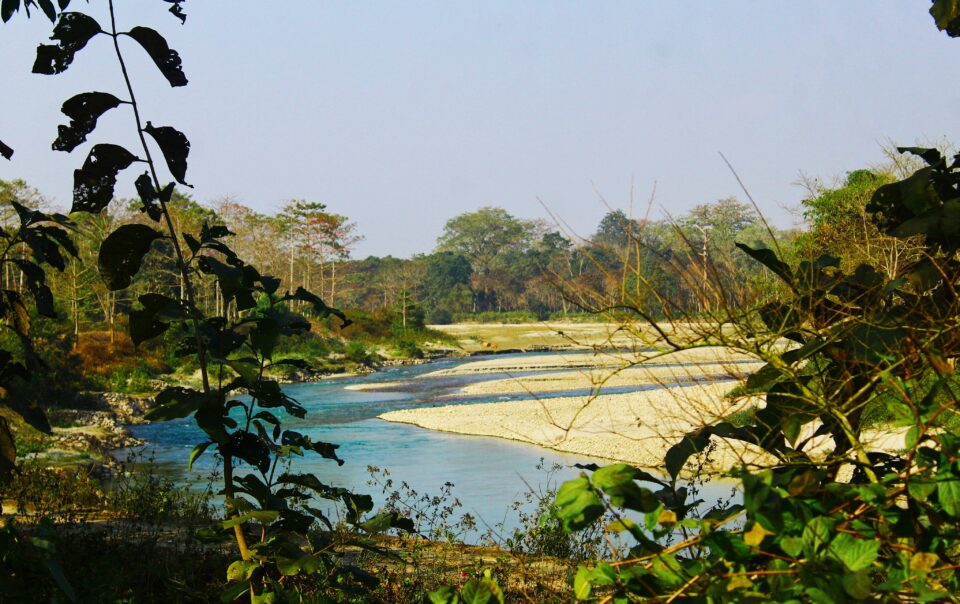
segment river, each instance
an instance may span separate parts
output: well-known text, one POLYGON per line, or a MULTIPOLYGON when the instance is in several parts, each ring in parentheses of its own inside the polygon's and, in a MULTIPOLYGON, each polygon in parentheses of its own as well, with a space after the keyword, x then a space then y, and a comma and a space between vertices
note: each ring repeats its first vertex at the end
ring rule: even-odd
MULTIPOLYGON (((288 385, 284 390, 308 409, 306 418, 283 417, 285 427, 298 430, 317 440, 339 444, 338 454, 346 462, 341 466, 313 455, 296 460, 296 470, 314 473, 322 482, 372 495, 379 506, 387 498, 379 485, 371 484, 370 466, 388 471, 396 489, 402 482, 419 495, 439 495, 449 482, 451 495, 463 504, 453 515, 456 519, 467 513, 476 519, 478 528, 467 535, 468 540, 500 524, 510 530, 518 525, 517 511, 507 511, 530 490, 543 491, 550 487, 547 467, 560 466, 552 478, 553 486, 580 473, 573 464, 602 461, 496 438, 448 434, 376 419, 379 414, 396 409, 451 404, 468 404, 526 398, 531 395, 467 397, 458 394, 460 387, 475 381, 502 378, 506 374, 434 377, 425 374, 470 360, 456 359, 387 369, 367 375, 288 385), (349 385, 402 381, 401 391, 361 391, 346 389, 349 385)), ((133 434, 149 443, 142 454, 179 481, 201 487, 214 467, 213 455, 205 455, 188 474, 185 463, 193 446, 205 438, 190 417, 179 420, 133 426, 133 434)), ((584 394, 580 392, 550 393, 550 396, 584 394)), ((722 496, 729 488, 718 488, 713 496, 722 496)), ((531 503, 520 507, 529 512, 531 503)))

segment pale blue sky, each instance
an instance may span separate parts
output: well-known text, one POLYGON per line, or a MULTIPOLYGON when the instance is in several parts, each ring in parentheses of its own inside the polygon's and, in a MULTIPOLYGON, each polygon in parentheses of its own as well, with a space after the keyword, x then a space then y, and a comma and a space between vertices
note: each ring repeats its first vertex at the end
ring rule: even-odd
MULTIPOLYGON (((612 206, 629 210, 631 181, 634 187, 634 215, 642 214, 656 182, 655 210, 680 214, 694 205, 741 193, 717 152, 728 156, 766 214, 777 224, 788 227, 803 191, 795 184, 801 171, 827 180, 883 159, 879 146, 889 139, 906 144, 945 137, 960 142, 960 44, 935 30, 925 2, 882 0, 788 2, 593 2, 447 1, 425 2, 187 2, 188 21, 182 27, 158 0, 118 1, 120 25, 154 25, 181 52, 190 86, 171 90, 135 46, 129 47, 135 83, 147 119, 182 129, 193 142, 188 178, 199 201, 229 195, 259 210, 272 211, 291 196, 317 200, 354 219, 366 238, 354 255, 407 255, 431 250, 447 218, 486 205, 498 205, 523 218, 547 218, 538 198, 581 235, 589 235, 606 210, 597 192, 612 206)), ((67 207, 73 170, 82 163, 89 144, 68 155, 50 151, 63 99, 83 90, 121 91, 107 39, 95 39, 63 76, 30 75, 36 43, 49 34, 50 23, 36 16, 0 26, 0 81, 4 82, 0 137, 17 150, 13 162, 0 162, 0 179, 22 177, 67 207)), ((94 140, 125 143, 136 152, 128 114, 120 108, 104 118, 94 140)), ((135 170, 122 175, 118 194, 132 195, 135 170)), ((106 2, 91 0, 90 11, 106 2)))

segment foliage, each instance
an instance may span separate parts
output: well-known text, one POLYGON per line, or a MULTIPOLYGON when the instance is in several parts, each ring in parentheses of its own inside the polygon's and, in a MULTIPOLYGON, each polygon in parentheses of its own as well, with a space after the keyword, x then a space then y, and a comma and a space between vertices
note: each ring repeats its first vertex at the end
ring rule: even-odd
MULTIPOLYGON (((395 526, 390 517, 366 518, 373 500, 319 482, 314 475, 297 473, 290 468, 293 459, 310 452, 340 464, 335 445, 319 442, 281 425, 283 415, 303 417, 306 410, 264 375, 274 364, 299 366, 297 359, 273 359, 279 339, 311 330, 309 321, 287 309, 295 304, 321 318, 335 316, 348 323, 344 315, 304 288, 278 293, 281 280, 261 273, 240 259, 224 240, 233 234, 224 226, 202 221, 197 231, 178 230, 170 212, 176 184, 185 185, 190 141, 176 128, 143 123, 119 40, 128 38, 145 51, 173 88, 187 85, 180 57, 156 30, 141 26, 119 32, 113 2, 109 1, 109 30, 84 13, 66 11, 57 18, 53 38, 58 44, 39 46, 34 72, 53 75, 67 70, 78 52, 100 35, 112 41, 125 87, 125 100, 100 92, 81 93, 66 102, 63 110, 72 123, 61 127, 54 149, 71 151, 88 138, 102 114, 125 104, 133 111, 144 158, 112 143, 94 144, 74 177, 73 212, 101 213, 110 205, 119 174, 135 163, 145 163, 146 171, 135 180, 142 211, 149 221, 120 224, 100 243, 97 266, 109 292, 125 289, 133 283, 147 257, 161 251, 172 254, 179 290, 175 298, 155 291, 142 294, 129 314, 129 338, 135 346, 171 331, 176 334, 178 355, 197 358, 203 388, 170 387, 160 391, 148 416, 157 421, 192 416, 208 438, 190 454, 189 465, 212 446, 222 459, 223 487, 228 512, 221 528, 233 531, 240 557, 227 569, 226 601, 248 593, 251 600, 268 601, 317 577, 334 581, 345 572, 330 555, 330 538, 310 530, 318 521, 332 530, 332 522, 312 502, 319 497, 344 504, 349 522, 370 534, 395 526), (209 316, 197 302, 194 280, 198 274, 215 280, 223 312, 209 316), (154 142, 174 182, 162 183, 148 141, 154 142)), ((61 247, 76 257, 77 251, 62 229, 67 219, 16 206, 22 226, 7 237, 7 250, 25 243, 33 252, 37 262, 17 260, 41 313, 54 313, 40 262, 64 269, 61 247)), ((7 318, 27 342, 28 316, 20 292, 3 290, 7 318)), ((3 446, 5 463, 12 465, 11 447, 3 446)), ((4 365, 15 367, 8 354, 4 365)))
POLYGON ((955 292, 960 223, 952 219, 960 200, 960 156, 951 160, 930 149, 902 149, 922 157, 928 165, 907 178, 876 188, 868 207, 881 231, 898 238, 922 236, 924 253, 889 278, 867 263, 845 273, 839 258, 826 256, 791 267, 770 249, 737 245, 782 280, 790 295, 765 301, 724 332, 711 337, 759 356, 768 362, 746 381, 747 394, 763 394, 766 404, 736 424, 722 421, 689 434, 667 451, 664 462, 670 479, 665 481, 623 464, 600 468, 562 486, 555 500, 566 529, 583 530, 612 507, 642 514, 642 523, 623 516, 609 528, 631 535, 636 542, 624 560, 581 566, 572 586, 578 599, 682 598, 686 601, 752 601, 761 598, 789 601, 845 602, 875 598, 931 600, 949 598, 958 588, 955 545, 960 523, 959 469, 960 439, 936 426, 955 413, 956 395, 950 375, 960 351, 952 330, 960 314, 955 292), (677 485, 687 459, 708 447, 712 437, 744 442, 773 461, 766 470, 733 469, 743 492, 743 503, 721 505, 698 517, 677 485), (864 436, 868 408, 879 404, 909 424, 904 451, 875 450, 864 436), (779 343, 783 337, 792 344, 786 349, 779 343))

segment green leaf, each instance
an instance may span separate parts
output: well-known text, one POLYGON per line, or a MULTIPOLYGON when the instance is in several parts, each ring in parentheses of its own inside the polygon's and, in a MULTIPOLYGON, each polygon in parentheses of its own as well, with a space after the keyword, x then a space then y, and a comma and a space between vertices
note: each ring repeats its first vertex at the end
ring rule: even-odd
POLYGON ((842 585, 847 594, 858 600, 865 600, 870 597, 873 587, 872 581, 869 572, 863 571, 845 573, 842 578, 842 585))
POLYGON ((575 531, 586 527, 602 516, 605 508, 603 502, 591 487, 590 482, 585 476, 563 483, 557 493, 554 504, 557 516, 566 531, 575 531))
POLYGON ((221 602, 226 603, 233 602, 242 595, 246 594, 250 588, 248 583, 241 582, 229 586, 221 592, 221 602))
POLYGON ((149 226, 135 223, 120 226, 104 240, 100 248, 98 259, 98 264, 101 276, 110 290, 114 291, 126 288, 130 283, 139 270, 143 259, 150 250, 154 241, 164 238, 163 234, 149 226))
POLYGON ((804 543, 802 539, 798 537, 785 537, 780 540, 780 547, 787 555, 797 559, 802 552, 804 543))
POLYGON ((960 0, 934 0, 929 12, 933 17, 937 27, 940 31, 944 31, 951 37, 956 37, 960 36, 960 0))
POLYGON ((411 519, 400 515, 396 512, 383 512, 364 522, 359 525, 361 529, 370 534, 378 534, 392 528, 397 528, 409 532, 415 531, 415 525, 411 519))
POLYGON ((188 82, 182 69, 182 61, 178 53, 170 48, 164 37, 154 30, 150 28, 138 26, 131 29, 127 34, 141 45, 151 58, 172 87, 185 86, 188 82))
POLYGON ((236 560, 230 564, 227 570, 227 578, 228 582, 247 581, 255 571, 259 568, 259 564, 251 560, 236 560))
POLYGON ((60 18, 53 31, 51 39, 59 41, 57 45, 40 45, 37 50, 37 54, 33 69, 33 73, 52 75, 61 73, 67 69, 74 59, 75 54, 87 44, 89 40, 102 31, 96 20, 82 13, 71 12, 61 14, 60 18))
POLYGON ((98 144, 92 148, 82 167, 74 172, 73 202, 71 212, 83 212, 98 213, 108 206, 113 197, 118 173, 139 159, 121 146, 109 144, 98 144))
POLYGON ((279 511, 265 510, 254 510, 237 517, 226 520, 222 522, 223 528, 228 529, 254 519, 262 524, 268 524, 276 520, 279 515, 279 511))
POLYGON ((178 183, 189 186, 184 180, 187 168, 187 159, 190 149, 190 142, 184 134, 175 128, 165 126, 155 127, 148 121, 143 131, 149 134, 156 141, 164 156, 169 170, 178 183))
POLYGON ((435 591, 429 592, 428 596, 430 600, 431 604, 459 604, 459 597, 453 587, 448 585, 441 587, 435 591))
POLYGON ((591 573, 585 566, 580 565, 574 578, 574 595, 577 600, 585 600, 589 598, 591 593, 592 587, 590 580, 591 573))
POLYGON ((98 119, 106 112, 118 106, 123 102, 112 94, 100 92, 90 92, 79 94, 67 100, 62 106, 61 111, 72 120, 68 126, 58 126, 58 136, 51 147, 55 150, 69 152, 85 141, 87 136, 95 129, 98 119))
POLYGON ((591 477, 591 483, 609 496, 613 505, 617 507, 623 507, 642 512, 648 512, 657 508, 661 503, 649 489, 639 487, 634 481, 635 468, 626 464, 616 464, 598 469, 591 477))
POLYGON ((947 472, 944 476, 938 476, 936 487, 939 502, 945 512, 952 517, 956 518, 960 517, 960 478, 947 472))
POLYGON ((486 583, 477 579, 471 579, 461 588, 461 597, 463 604, 487 604, 496 600, 494 596, 486 583))
POLYGON ((833 531, 836 521, 830 518, 823 516, 816 516, 806 524, 802 533, 802 539, 804 547, 812 557, 821 545, 828 542, 833 535, 833 531))
POLYGON ((840 533, 830 543, 828 552, 843 563, 851 571, 859 571, 869 568, 876 559, 880 548, 880 541, 861 539, 847 533, 840 533))
POLYGON ((190 454, 188 462, 188 472, 192 470, 192 466, 197 459, 204 453, 209 446, 215 444, 215 443, 209 441, 199 444, 194 447, 190 454))

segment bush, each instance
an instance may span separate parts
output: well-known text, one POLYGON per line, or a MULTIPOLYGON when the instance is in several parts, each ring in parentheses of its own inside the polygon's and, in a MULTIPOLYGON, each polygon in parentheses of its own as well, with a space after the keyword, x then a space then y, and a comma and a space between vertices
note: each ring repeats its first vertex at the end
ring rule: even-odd
POLYGON ((440 308, 438 309, 432 309, 427 313, 426 322, 433 325, 447 325, 453 323, 453 314, 447 309, 440 308))

